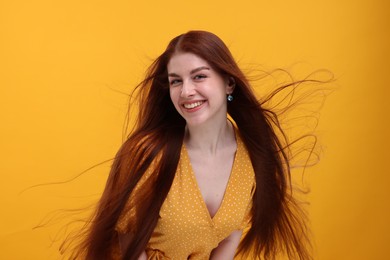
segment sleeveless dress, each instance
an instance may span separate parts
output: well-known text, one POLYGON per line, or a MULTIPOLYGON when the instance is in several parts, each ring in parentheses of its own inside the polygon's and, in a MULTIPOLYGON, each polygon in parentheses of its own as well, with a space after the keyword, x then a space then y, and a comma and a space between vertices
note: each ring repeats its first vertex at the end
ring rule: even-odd
MULTIPOLYGON (((243 230, 250 225, 250 213, 252 205, 252 199, 255 188, 255 174, 249 156, 244 144, 236 130, 237 149, 229 179, 221 205, 215 215, 211 217, 204 201, 197 183, 185 145, 182 146, 180 158, 174 179, 170 190, 160 210, 158 222, 146 248, 148 259, 179 260, 185 259, 202 260, 209 259, 212 250, 235 230, 243 230)), ((131 212, 123 212, 115 228, 119 232, 125 233, 127 223, 132 216, 131 212)))

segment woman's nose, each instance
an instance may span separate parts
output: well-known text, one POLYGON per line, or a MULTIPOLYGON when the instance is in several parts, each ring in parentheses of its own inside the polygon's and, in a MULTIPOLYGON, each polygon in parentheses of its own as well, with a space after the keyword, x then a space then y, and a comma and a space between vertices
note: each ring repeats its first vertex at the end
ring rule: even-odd
POLYGON ((196 90, 195 92, 195 87, 192 83, 188 81, 184 81, 182 84, 181 95, 181 97, 189 97, 195 94, 196 90))

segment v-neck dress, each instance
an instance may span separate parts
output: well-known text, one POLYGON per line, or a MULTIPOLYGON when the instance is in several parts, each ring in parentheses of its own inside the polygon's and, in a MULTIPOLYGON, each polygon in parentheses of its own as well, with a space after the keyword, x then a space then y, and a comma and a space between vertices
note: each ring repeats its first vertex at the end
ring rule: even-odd
MULTIPOLYGON (((237 145, 237 149, 229 179, 222 202, 214 217, 211 217, 204 201, 197 183, 185 145, 182 146, 180 158, 174 179, 170 190, 160 210, 158 222, 151 237, 146 250, 149 259, 171 259, 175 260, 188 259, 198 260, 209 259, 212 250, 217 247, 219 243, 231 234, 234 230, 242 230, 249 225, 253 194, 255 189, 255 177, 253 168, 247 151, 244 144, 238 134, 236 134, 237 145)), ((122 216, 117 225, 118 232, 124 231, 128 217, 122 216)))

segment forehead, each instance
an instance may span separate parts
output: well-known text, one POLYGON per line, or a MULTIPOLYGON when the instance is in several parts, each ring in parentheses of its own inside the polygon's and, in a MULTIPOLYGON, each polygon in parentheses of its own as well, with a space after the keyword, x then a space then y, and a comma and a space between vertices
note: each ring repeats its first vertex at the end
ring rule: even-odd
POLYGON ((181 52, 173 54, 167 65, 168 74, 169 73, 184 73, 189 72, 194 69, 196 68, 203 67, 207 67, 211 69, 211 68, 207 61, 196 55, 192 53, 185 53, 181 52))

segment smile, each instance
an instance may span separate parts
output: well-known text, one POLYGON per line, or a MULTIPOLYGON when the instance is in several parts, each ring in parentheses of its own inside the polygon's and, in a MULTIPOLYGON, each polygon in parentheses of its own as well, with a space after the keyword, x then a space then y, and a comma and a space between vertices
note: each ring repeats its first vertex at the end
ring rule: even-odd
POLYGON ((205 102, 203 101, 199 101, 197 102, 196 102, 188 104, 183 104, 184 108, 188 109, 192 109, 197 107, 203 104, 205 102))

